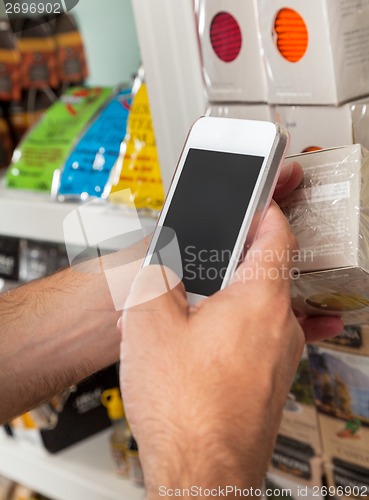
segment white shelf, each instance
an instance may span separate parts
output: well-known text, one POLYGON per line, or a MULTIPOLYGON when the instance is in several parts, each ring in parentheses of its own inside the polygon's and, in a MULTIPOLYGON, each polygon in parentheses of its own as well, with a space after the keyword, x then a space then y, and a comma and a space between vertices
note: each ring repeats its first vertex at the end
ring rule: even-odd
MULTIPOLYGON (((89 237, 89 228, 93 235, 92 239, 95 240, 99 232, 108 237, 110 233, 117 234, 125 234, 136 231, 142 227, 152 227, 155 223, 154 218, 140 217, 124 208, 101 200, 86 204, 54 201, 47 195, 4 189, 0 177, 0 235, 24 238, 55 243, 65 243, 63 226, 65 219, 78 209, 80 223, 86 222, 85 232, 78 231, 68 231, 68 241, 69 245, 86 246, 85 236, 89 237)), ((103 241, 108 238, 102 237, 97 241, 103 241)))
POLYGON ((0 433, 0 474, 24 485, 56 500, 144 500, 144 489, 135 485, 132 481, 120 477, 114 472, 109 450, 108 442, 110 430, 106 430, 55 455, 48 454, 45 450, 26 442, 19 442, 0 433))

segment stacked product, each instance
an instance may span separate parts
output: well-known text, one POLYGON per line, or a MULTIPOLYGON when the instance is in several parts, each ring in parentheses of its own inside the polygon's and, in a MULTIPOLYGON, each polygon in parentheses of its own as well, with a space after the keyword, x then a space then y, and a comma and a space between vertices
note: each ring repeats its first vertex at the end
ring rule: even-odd
MULTIPOLYGON (((290 139, 289 154, 339 147, 326 153, 301 161, 308 168, 303 185, 288 202, 290 222, 297 230, 304 259, 297 266, 302 273, 294 288, 294 306, 306 313, 342 315, 346 324, 368 323, 369 309, 368 267, 367 208, 369 201, 367 194, 367 153, 357 143, 369 149, 369 4, 365 1, 312 0, 308 2, 293 0, 212 1, 195 0, 195 8, 203 65, 203 74, 209 98, 208 114, 214 116, 279 121, 289 130, 290 139)), ((368 400, 364 389, 367 361, 366 357, 346 358, 351 354, 329 354, 319 350, 311 351, 315 393, 314 399, 307 378, 307 358, 303 358, 285 410, 271 469, 272 484, 276 484, 276 474, 282 474, 280 489, 284 486, 288 476, 298 478, 298 485, 321 486, 322 458, 315 458, 323 455, 330 484, 365 487, 369 464, 369 439, 366 433, 368 400), (338 393, 326 404, 320 401, 319 384, 326 384, 326 390, 338 393), (320 427, 323 435, 323 448, 320 442, 320 427), (342 366, 337 373, 331 367, 342 366), (357 372, 351 371, 355 363, 357 372)), ((306 495, 295 489, 295 496, 316 497, 324 489, 306 495)))
POLYGON ((309 357, 314 387, 315 399, 317 406, 324 450, 325 466, 328 486, 336 497, 349 499, 368 496, 369 492, 369 353, 368 345, 369 339, 369 327, 347 327, 344 333, 336 340, 317 346, 309 346, 309 357))
POLYGON ((151 110, 145 78, 144 69, 141 67, 133 83, 132 96, 132 103, 127 124, 127 130, 120 151, 120 156, 112 173, 107 191, 112 191, 109 198, 112 203, 122 204, 127 207, 157 216, 164 202, 164 190, 161 177, 161 173, 154 129, 151 114, 151 110))
POLYGON ((272 110, 267 104, 267 82, 265 70, 261 56, 261 42, 256 21, 257 16, 256 5, 253 1, 245 2, 238 0, 218 0, 210 2, 203 0, 196 0, 195 6, 203 64, 203 74, 210 104, 208 112, 209 116, 218 116, 265 120, 272 120, 272 110))
MULTIPOLYGON (((319 491, 322 484, 323 461, 322 456, 322 446, 318 421, 318 417, 315 405, 307 352, 305 351, 300 362, 291 390, 285 405, 277 442, 274 450, 266 484, 267 489, 277 488, 287 490, 291 492, 290 496, 296 499, 301 496, 322 498, 319 491)), ((280 496, 275 493, 275 497, 280 496)))
POLYGON ((246 3, 239 0, 210 2, 197 0, 196 9, 203 63, 203 72, 210 103, 208 115, 279 121, 289 130, 291 138, 289 153, 294 154, 306 151, 357 143, 369 148, 369 137, 366 132, 369 126, 369 79, 369 61, 367 57, 367 45, 369 41, 369 6, 363 2, 337 2, 333 0, 315 0, 303 6, 298 0, 281 1, 255 0, 246 3))
POLYGON ((285 202, 285 212, 298 239, 300 248, 300 258, 295 263, 298 273, 292 287, 292 297, 294 309, 308 315, 340 316, 346 324, 345 331, 338 338, 313 346, 309 346, 309 359, 320 431, 322 439, 324 460, 329 492, 339 497, 352 498, 368 495, 369 459, 369 329, 367 325, 369 314, 369 257, 368 198, 369 152, 359 145, 353 145, 294 156, 304 169, 304 179, 300 186, 285 202))
POLYGON ((133 88, 123 86, 117 89, 94 87, 71 87, 53 104, 34 127, 28 132, 15 151, 5 178, 7 188, 45 193, 60 201, 71 200, 84 201, 90 198, 109 198, 109 202, 126 206, 131 210, 139 210, 156 216, 161 208, 164 200, 164 194, 147 90, 141 70, 133 84, 133 88))
POLYGON ((87 76, 87 66, 82 37, 72 16, 64 15, 50 20, 45 18, 43 23, 35 24, 31 19, 23 18, 18 19, 17 27, 11 26, 7 20, 0 20, 0 98, 2 143, 0 145, 0 166, 8 166, 11 158, 12 152, 27 129, 33 125, 47 108, 54 102, 59 95, 72 85, 81 85, 87 76))

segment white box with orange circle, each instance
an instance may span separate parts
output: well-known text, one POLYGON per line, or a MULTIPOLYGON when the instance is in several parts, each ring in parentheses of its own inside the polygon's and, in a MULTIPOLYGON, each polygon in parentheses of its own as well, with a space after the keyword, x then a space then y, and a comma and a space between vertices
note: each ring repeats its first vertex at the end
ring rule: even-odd
POLYGON ((274 107, 275 111, 274 120, 283 124, 289 132, 290 136, 290 140, 288 154, 297 154, 317 150, 355 144, 359 143, 369 150, 369 97, 364 99, 350 102, 337 107, 335 106, 298 106, 278 105, 274 107))
POLYGON ((254 0, 247 0, 247 2, 240 0, 196 0, 196 7, 198 28, 203 65, 203 73, 210 101, 218 101, 267 102, 267 90, 265 70, 262 61, 261 48, 256 19, 256 12, 254 0))
POLYGON ((230 118, 265 121, 274 121, 274 111, 273 107, 266 104, 255 104, 233 103, 211 103, 206 113, 207 116, 230 118))
POLYGON ((323 315, 340 316, 346 324, 356 325, 369 323, 369 152, 358 145, 343 147, 291 156, 287 159, 298 161, 304 170, 304 178, 300 186, 283 203, 283 208, 299 242, 299 252, 290 252, 293 269, 292 301, 295 310, 308 315, 323 315))
POLYGON ((339 104, 369 94, 369 2, 365 0, 310 0, 306 2, 299 0, 257 0, 257 5, 260 31, 268 81, 268 102, 287 104, 339 104))

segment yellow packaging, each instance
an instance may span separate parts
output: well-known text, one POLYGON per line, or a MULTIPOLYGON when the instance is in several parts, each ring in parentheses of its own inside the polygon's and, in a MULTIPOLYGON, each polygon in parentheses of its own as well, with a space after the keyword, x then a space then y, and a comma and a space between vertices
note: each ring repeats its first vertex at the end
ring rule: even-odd
MULTIPOLYGON (((145 83, 139 80, 139 88, 134 94, 130 113, 127 124, 127 133, 121 149, 121 154, 114 171, 121 173, 117 184, 113 185, 110 196, 111 202, 122 204, 142 210, 160 211, 164 202, 164 193, 156 144, 151 115, 147 88, 145 83), (132 192, 130 197, 127 193, 128 188, 132 192)), ((137 79, 133 88, 137 87, 137 79)))

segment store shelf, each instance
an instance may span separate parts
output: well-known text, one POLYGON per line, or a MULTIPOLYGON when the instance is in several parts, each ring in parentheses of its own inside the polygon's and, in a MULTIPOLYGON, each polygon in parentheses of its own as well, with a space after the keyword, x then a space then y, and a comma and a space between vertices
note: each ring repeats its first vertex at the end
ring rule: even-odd
POLYGON ((55 455, 51 455, 36 446, 26 442, 18 442, 0 432, 0 474, 29 487, 55 500, 144 500, 144 489, 134 485, 130 480, 118 477, 114 472, 109 451, 109 429, 96 435, 55 455))
POLYGON ((140 217, 124 208, 99 200, 85 204, 68 202, 63 203, 51 200, 50 196, 46 195, 4 189, 0 177, 0 235, 18 237, 56 243, 65 243, 64 224, 67 217, 73 224, 73 220, 85 225, 84 231, 76 230, 68 230, 68 241, 70 245, 84 246, 89 243, 86 239, 92 244, 106 240, 114 236, 136 231, 144 227, 152 227, 154 223, 153 218, 140 217), (92 230, 93 236, 89 238, 92 230))

